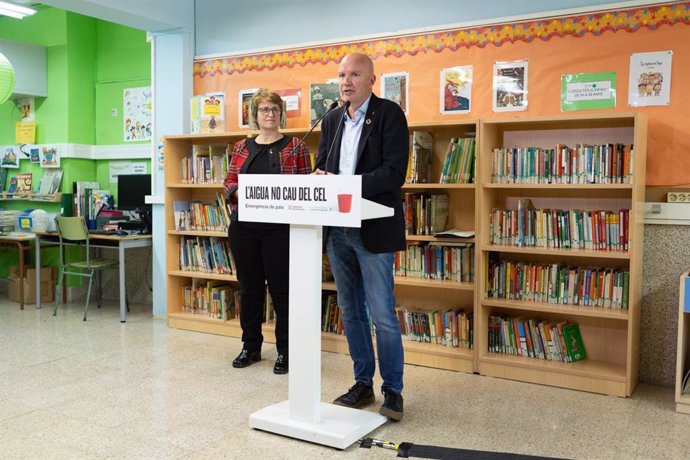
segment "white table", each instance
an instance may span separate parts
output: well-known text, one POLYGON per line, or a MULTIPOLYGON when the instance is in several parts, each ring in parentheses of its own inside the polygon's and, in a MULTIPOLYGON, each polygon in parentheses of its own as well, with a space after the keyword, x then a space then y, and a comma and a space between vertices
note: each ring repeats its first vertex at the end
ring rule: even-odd
MULTIPOLYGON (((31 245, 30 244, 35 238, 32 233, 22 232, 10 232, 0 236, 0 246, 6 246, 15 247, 18 249, 20 278, 19 297, 20 309, 24 310, 24 286, 23 282, 24 270, 24 264, 25 260, 24 255, 24 251, 31 250, 31 245)), ((40 286, 38 286, 36 290, 38 296, 37 298, 40 303, 40 286)))
MULTIPOLYGON (((125 250, 132 248, 148 247, 152 246, 152 235, 132 235, 128 236, 116 235, 90 234, 90 247, 104 249, 117 249, 119 256, 119 285, 120 321, 125 323, 127 307, 126 305, 125 260, 125 250)), ((54 246, 59 244, 57 233, 49 232, 37 232, 35 242, 35 261, 36 267, 41 267, 41 245, 47 245, 54 246)), ((40 293, 40 270, 36 269, 36 309, 41 308, 40 293)), ((67 241, 63 244, 77 246, 81 244, 67 241)))

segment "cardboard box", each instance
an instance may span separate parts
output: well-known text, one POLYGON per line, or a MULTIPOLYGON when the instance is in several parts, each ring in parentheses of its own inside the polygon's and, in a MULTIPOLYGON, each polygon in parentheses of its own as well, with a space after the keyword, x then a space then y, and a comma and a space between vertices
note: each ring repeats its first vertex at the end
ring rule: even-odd
MULTIPOLYGON (((35 282, 36 270, 32 267, 25 267, 25 275, 20 279, 19 266, 11 266, 8 278, 8 294, 10 301, 19 303, 20 290, 20 286, 23 286, 24 292, 24 304, 35 304, 35 282)), ((55 288, 56 276, 56 271, 55 267, 45 267, 41 269, 41 302, 49 302, 53 301, 55 288)))

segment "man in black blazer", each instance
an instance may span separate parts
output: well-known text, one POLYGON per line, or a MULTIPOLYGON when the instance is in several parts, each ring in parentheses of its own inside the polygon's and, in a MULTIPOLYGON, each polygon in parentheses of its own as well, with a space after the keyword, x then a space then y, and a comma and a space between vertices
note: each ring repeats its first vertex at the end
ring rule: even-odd
POLYGON ((399 106, 391 101, 379 98, 371 92, 376 79, 372 60, 364 54, 349 54, 339 64, 339 89, 344 106, 328 114, 323 121, 315 174, 354 174, 362 176, 362 197, 394 209, 394 216, 362 221, 362 229, 338 227, 324 228, 324 238, 337 288, 338 304, 343 309, 343 324, 354 366, 355 385, 335 400, 334 404, 352 407, 362 407, 374 403, 373 379, 375 372, 375 357, 372 340, 370 320, 374 324, 384 400, 379 412, 392 420, 401 421, 403 413, 403 347, 393 293, 393 265, 396 251, 406 249, 401 191, 405 178, 408 160, 409 134, 405 115, 399 106))

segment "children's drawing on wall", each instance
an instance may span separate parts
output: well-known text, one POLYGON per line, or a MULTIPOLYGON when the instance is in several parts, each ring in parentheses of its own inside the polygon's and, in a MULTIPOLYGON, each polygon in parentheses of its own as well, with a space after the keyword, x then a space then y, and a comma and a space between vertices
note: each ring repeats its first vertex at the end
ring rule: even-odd
POLYGON ((258 90, 258 88, 251 89, 240 90, 238 100, 238 112, 239 128, 250 128, 250 104, 251 98, 258 90))
POLYGON ((409 76, 407 72, 394 73, 382 74, 380 83, 381 97, 392 101, 398 104, 407 115, 408 111, 408 84, 409 76))
POLYGON ((310 101, 311 105, 310 118, 312 124, 328 110, 328 108, 332 103, 340 100, 338 85, 334 83, 332 84, 311 84, 310 89, 310 101))
POLYGON ((123 94, 123 113, 124 135, 124 142, 130 142, 148 141, 151 139, 152 107, 152 92, 150 87, 141 87, 137 88, 125 88, 123 94))
POLYGON ((31 146, 29 149, 29 154, 31 163, 40 163, 40 146, 31 146))
POLYGON ((4 146, 0 148, 0 166, 4 168, 19 168, 19 160, 21 153, 18 146, 4 146))
POLYGON ((217 94, 211 94, 204 98, 202 107, 201 128, 201 133, 212 133, 225 131, 224 105, 225 106, 224 96, 221 92, 217 94))
POLYGON ((60 168, 60 150, 58 146, 43 145, 40 150, 40 166, 44 168, 60 168))
POLYGON ((441 69, 440 74, 440 113, 447 114, 470 113, 471 109, 471 103, 472 81, 473 70, 472 66, 456 66, 454 67, 441 69))
POLYGON ((528 106, 528 60, 523 61, 503 62, 497 62, 494 65, 493 80, 493 108, 494 112, 526 111, 528 106))
POLYGON ((669 105, 670 101, 671 77, 671 72, 673 51, 662 51, 660 52, 636 53, 631 54, 630 61, 629 94, 629 106, 648 106, 669 105))
POLYGON ((35 121, 35 99, 32 97, 22 97, 16 99, 16 103, 21 113, 21 122, 28 122, 35 121))

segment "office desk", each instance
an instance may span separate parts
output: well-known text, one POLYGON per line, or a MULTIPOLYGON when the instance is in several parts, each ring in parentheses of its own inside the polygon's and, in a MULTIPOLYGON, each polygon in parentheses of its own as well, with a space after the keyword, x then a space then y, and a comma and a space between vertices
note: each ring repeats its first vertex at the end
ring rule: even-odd
MULTIPOLYGON (((90 234, 90 248, 113 249, 117 249, 119 254, 119 264, 120 322, 126 322, 126 315, 125 252, 126 249, 152 246, 152 235, 135 235, 129 236, 94 234, 90 234)), ((56 233, 40 232, 36 232, 36 251, 35 262, 37 267, 40 267, 40 250, 42 245, 59 245, 59 240, 56 233)), ((36 308, 40 308, 40 270, 36 270, 37 296, 36 308)), ((66 245, 78 246, 80 243, 65 242, 66 245)))
MULTIPOLYGON (((23 282, 24 268, 24 252, 31 249, 31 241, 35 241, 35 234, 18 232, 11 232, 0 237, 0 246, 4 246, 17 247, 19 255, 20 286, 19 291, 20 309, 24 310, 24 286, 23 282)), ((37 302, 40 302, 40 284, 37 288, 38 298, 37 302)), ((38 269, 37 273, 41 271, 38 269)), ((37 274, 37 279, 39 278, 37 274)))

